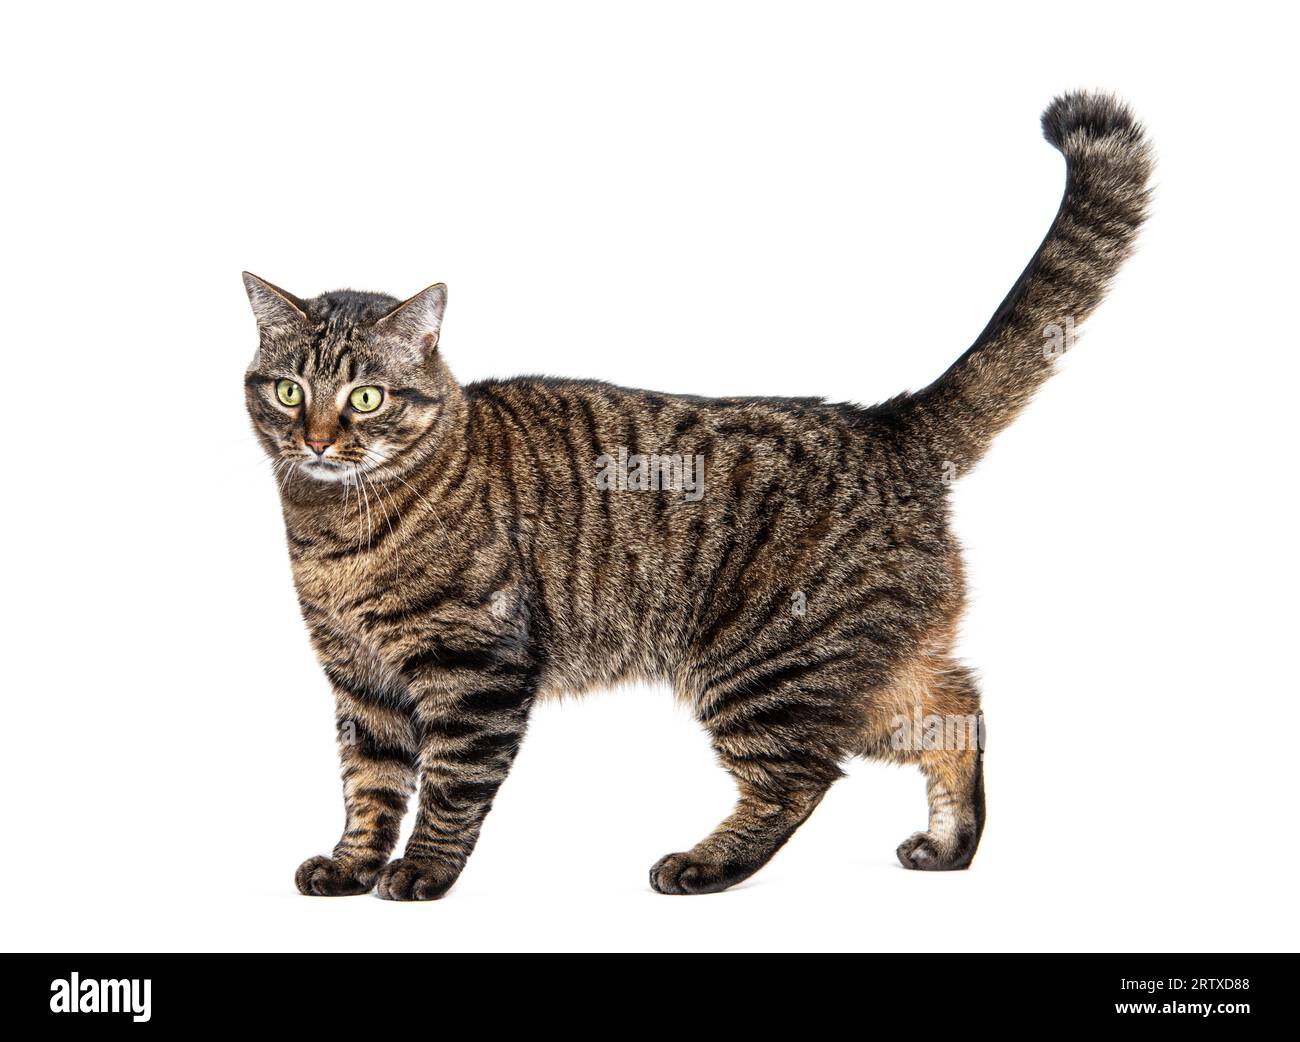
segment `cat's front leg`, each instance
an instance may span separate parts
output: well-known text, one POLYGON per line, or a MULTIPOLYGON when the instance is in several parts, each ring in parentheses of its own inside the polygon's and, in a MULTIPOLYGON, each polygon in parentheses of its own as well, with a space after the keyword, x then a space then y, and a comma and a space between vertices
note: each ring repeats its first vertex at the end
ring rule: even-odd
POLYGON ((346 818, 344 830, 331 855, 310 858, 298 868, 295 879, 299 892, 313 896, 342 896, 369 893, 396 845, 402 820, 415 787, 418 747, 410 716, 395 705, 389 693, 373 686, 374 673, 352 655, 339 654, 338 645, 315 640, 334 690, 346 818))
POLYGON ((377 881, 377 895, 390 900, 432 900, 442 897, 456 881, 476 843, 483 822, 520 746, 537 687, 536 673, 517 649, 445 649, 417 657, 416 670, 407 674, 419 737, 420 788, 417 819, 403 857, 384 867, 377 881))

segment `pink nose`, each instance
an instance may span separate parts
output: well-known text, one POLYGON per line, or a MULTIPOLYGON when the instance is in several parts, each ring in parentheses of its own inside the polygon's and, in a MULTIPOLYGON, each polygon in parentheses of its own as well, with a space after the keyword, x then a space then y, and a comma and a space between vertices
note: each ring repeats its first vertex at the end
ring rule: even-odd
POLYGON ((334 443, 334 439, 322 440, 313 440, 309 439, 305 442, 317 456, 322 456, 328 447, 334 443))

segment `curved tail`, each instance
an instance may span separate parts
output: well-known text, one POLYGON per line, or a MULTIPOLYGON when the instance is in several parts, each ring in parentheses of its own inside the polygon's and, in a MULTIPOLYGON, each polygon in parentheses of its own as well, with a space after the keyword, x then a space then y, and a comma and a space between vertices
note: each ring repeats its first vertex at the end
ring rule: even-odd
POLYGON ((1067 159, 1067 184, 1059 211, 1043 243, 974 344, 935 382, 920 392, 884 405, 934 459, 952 463, 962 474, 982 457, 994 436, 1010 423, 1048 376, 1079 325, 1100 302, 1113 276, 1130 253, 1147 210, 1153 157, 1143 128, 1121 102, 1107 95, 1079 92, 1057 97, 1042 115, 1043 134, 1067 159))

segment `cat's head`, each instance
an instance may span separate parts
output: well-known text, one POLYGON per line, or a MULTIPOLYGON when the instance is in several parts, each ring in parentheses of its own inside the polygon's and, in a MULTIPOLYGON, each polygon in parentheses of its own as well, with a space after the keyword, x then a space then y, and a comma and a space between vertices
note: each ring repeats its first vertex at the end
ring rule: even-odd
POLYGON ((438 344, 447 288, 438 283, 404 302, 385 295, 340 290, 304 301, 246 272, 243 277, 258 325, 259 345, 245 378, 247 407, 257 436, 272 458, 287 461, 283 470, 322 482, 342 481, 360 471, 401 472, 430 452, 430 437, 459 389, 437 353, 438 344))

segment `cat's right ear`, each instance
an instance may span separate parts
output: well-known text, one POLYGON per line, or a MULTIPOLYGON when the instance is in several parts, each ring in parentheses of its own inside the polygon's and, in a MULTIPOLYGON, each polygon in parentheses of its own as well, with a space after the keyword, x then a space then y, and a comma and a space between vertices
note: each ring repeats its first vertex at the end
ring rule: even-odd
POLYGON ((248 272, 243 272, 242 277, 259 329, 265 329, 307 323, 307 307, 304 302, 285 291, 248 272))

